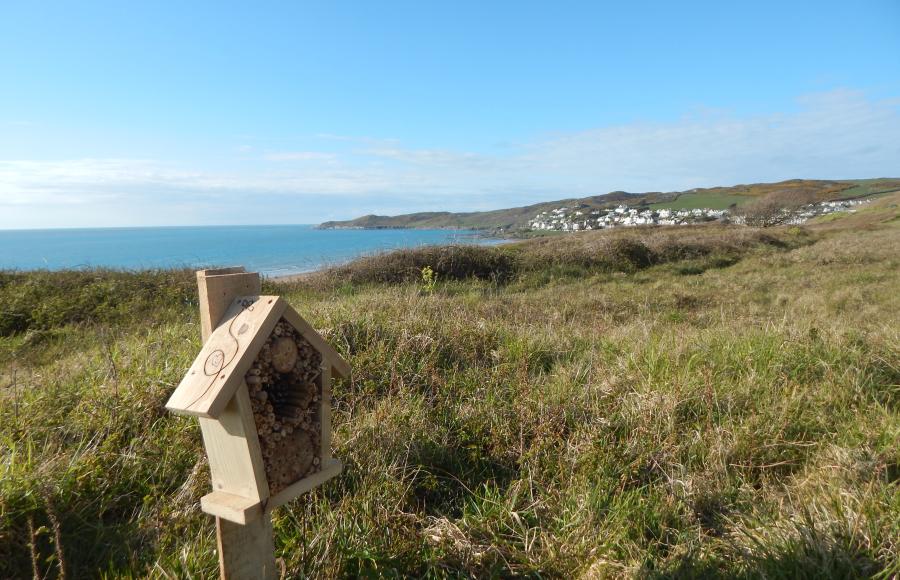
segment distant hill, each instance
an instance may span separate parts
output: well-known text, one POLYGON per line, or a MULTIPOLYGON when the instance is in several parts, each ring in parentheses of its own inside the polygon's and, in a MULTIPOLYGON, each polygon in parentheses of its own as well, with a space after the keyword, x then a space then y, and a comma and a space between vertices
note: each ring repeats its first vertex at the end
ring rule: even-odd
POLYGON ((503 231, 518 231, 527 229, 529 223, 538 213, 564 207, 582 210, 605 209, 621 204, 636 206, 646 205, 658 209, 666 208, 683 209, 701 208, 724 209, 734 205, 740 205, 769 194, 787 192, 805 196, 814 196, 817 201, 861 197, 887 191, 900 190, 900 178, 879 178, 860 180, 790 180, 781 182, 694 189, 680 192, 656 192, 632 193, 617 191, 602 195, 579 198, 570 198, 540 203, 527 206, 480 212, 425 212, 391 216, 367 215, 352 220, 323 222, 319 227, 323 229, 465 229, 503 231))

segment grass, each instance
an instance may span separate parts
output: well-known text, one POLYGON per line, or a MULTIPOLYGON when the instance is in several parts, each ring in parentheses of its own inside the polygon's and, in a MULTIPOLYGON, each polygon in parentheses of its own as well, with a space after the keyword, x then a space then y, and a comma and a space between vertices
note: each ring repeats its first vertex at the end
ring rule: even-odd
POLYGON ((679 195, 672 201, 650 204, 651 209, 672 209, 676 210, 687 209, 707 208, 714 209, 727 209, 733 205, 740 206, 756 199, 750 196, 733 194, 728 192, 705 192, 701 193, 684 193, 679 195))
MULTIPOLYGON (((819 227, 760 230, 712 227, 616 230, 542 239, 497 248, 431 249, 375 257, 298 282, 265 288, 285 295, 351 362, 355 375, 335 388, 335 454, 347 464, 341 477, 274 513, 276 548, 289 577, 431 576, 798 578, 897 577, 900 547, 900 319, 900 225, 896 195, 874 202, 871 208, 819 227), (438 275, 434 288, 426 288, 420 277, 423 263, 438 275)), ((199 328, 190 272, 7 273, 2 279, 4 331, 0 343, 0 577, 58 576, 63 569, 68 577, 212 577, 216 572, 214 528, 197 504, 210 485, 196 421, 167 414, 162 405, 199 348, 199 328)))
POLYGON ((852 187, 840 192, 838 199, 846 199, 866 197, 879 197, 888 195, 895 192, 900 191, 900 179, 876 178, 878 179, 867 179, 854 181, 852 187))
POLYGON ((647 228, 622 228, 599 235, 573 236, 564 235, 548 236, 500 246, 438 246, 401 250, 370 256, 305 278, 303 286, 326 290, 376 283, 396 284, 420 281, 424 267, 430 268, 438 280, 459 282, 477 280, 504 286, 514 280, 523 281, 544 280, 550 277, 582 277, 603 272, 631 272, 668 262, 690 262, 690 267, 699 267, 701 262, 710 264, 732 263, 748 253, 764 247, 788 247, 808 243, 809 239, 805 232, 770 232, 754 229, 736 230, 714 225, 692 228, 686 237, 675 231, 647 228))

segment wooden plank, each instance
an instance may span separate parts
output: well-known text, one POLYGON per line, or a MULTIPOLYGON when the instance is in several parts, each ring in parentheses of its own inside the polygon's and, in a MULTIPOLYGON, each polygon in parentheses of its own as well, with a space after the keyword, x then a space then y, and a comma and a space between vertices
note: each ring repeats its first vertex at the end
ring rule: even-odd
POLYGON ((332 435, 331 428, 331 405, 332 389, 331 366, 328 362, 323 360, 320 378, 321 386, 320 417, 321 448, 320 453, 322 465, 325 465, 331 458, 331 441, 332 435))
POLYGON ((257 501, 264 500, 268 495, 268 488, 264 476, 261 481, 255 468, 249 435, 245 429, 245 420, 238 401, 241 397, 234 397, 223 412, 215 419, 199 418, 205 447, 209 462, 213 490, 225 492, 257 501))
POLYGON ((270 498, 264 507, 267 513, 276 507, 280 506, 317 487, 340 474, 342 470, 342 465, 340 461, 335 459, 330 459, 328 463, 322 462, 322 469, 318 472, 310 476, 296 482, 270 498))
POLYGON ((263 514, 262 503, 248 498, 219 491, 215 491, 201 498, 201 509, 206 513, 238 524, 245 525, 251 521, 258 518, 263 514))
POLYGON ((331 362, 332 367, 337 375, 342 378, 349 378, 351 373, 351 368, 348 362, 304 319, 300 315, 293 307, 288 304, 281 315, 298 330, 318 351, 322 353, 323 357, 331 362))
POLYGON ((230 267, 214 269, 209 269, 198 271, 197 274, 207 277, 220 275, 240 273, 246 273, 246 269, 242 266, 238 266, 234 267, 230 267))
POLYGON ((271 519, 267 513, 264 516, 251 521, 244 525, 237 524, 221 518, 216 519, 217 537, 220 569, 220 577, 225 580, 276 580, 279 576, 274 556, 274 540, 271 519))
POLYGON ((265 501, 269 496, 269 487, 266 475, 264 461, 257 429, 255 423, 248 388, 245 381, 234 396, 242 421, 242 427, 244 431, 256 488, 258 490, 257 497, 265 501))
POLYGON ((267 339, 286 307, 286 303, 276 295, 235 298, 220 324, 208 338, 196 359, 166 404, 166 408, 177 413, 209 418, 215 418, 225 407, 243 380, 244 375, 251 365, 256 354, 267 339))

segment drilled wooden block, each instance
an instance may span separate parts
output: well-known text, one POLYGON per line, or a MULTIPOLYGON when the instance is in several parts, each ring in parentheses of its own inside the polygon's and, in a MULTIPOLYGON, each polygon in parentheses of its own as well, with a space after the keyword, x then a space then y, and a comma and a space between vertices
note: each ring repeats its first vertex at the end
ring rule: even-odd
POLYGON ((284 319, 280 319, 244 377, 249 389, 254 419, 261 447, 270 494, 274 496, 292 484, 319 471, 322 463, 321 443, 322 439, 321 411, 322 399, 322 355, 300 332, 284 319))

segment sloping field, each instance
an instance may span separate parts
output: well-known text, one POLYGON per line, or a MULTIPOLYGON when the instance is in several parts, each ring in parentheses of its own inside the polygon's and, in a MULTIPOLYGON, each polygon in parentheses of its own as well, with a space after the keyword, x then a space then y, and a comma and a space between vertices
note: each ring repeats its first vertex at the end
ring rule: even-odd
POLYGON ((732 206, 739 206, 747 203, 755 199, 753 196, 735 194, 728 192, 719 192, 711 191, 709 192, 702 192, 681 194, 674 200, 651 204, 650 207, 654 209, 692 209, 699 208, 722 209, 727 209, 732 206))
POLYGON ((726 209, 732 206, 740 206, 767 195, 776 194, 788 199, 794 198, 808 202, 824 201, 856 198, 888 193, 900 190, 900 179, 870 179, 864 180, 829 181, 807 180, 792 180, 778 183, 766 184, 741 185, 728 188, 716 188, 695 190, 674 194, 675 199, 651 204, 650 207, 657 209, 692 209, 699 208, 726 209))
MULTIPOLYGON (((353 366, 354 377, 335 388, 335 452, 348 466, 340 478, 275 513, 276 548, 289 577, 454 576, 793 578, 893 577, 900 574, 900 387, 900 195, 893 193, 852 216, 805 228, 759 230, 692 227, 585 233, 494 248, 427 250, 375 258, 267 291, 281 292, 327 336, 353 366), (438 273, 436 285, 421 280, 423 263, 438 273)), ((200 346, 191 272, 124 273, 5 274, 0 280, 0 393, 0 577, 59 576, 213 577, 216 573, 214 529, 197 504, 210 485, 196 421, 167 414, 162 406, 200 346), (78 296, 77 307, 65 309, 65 296, 78 296)))

